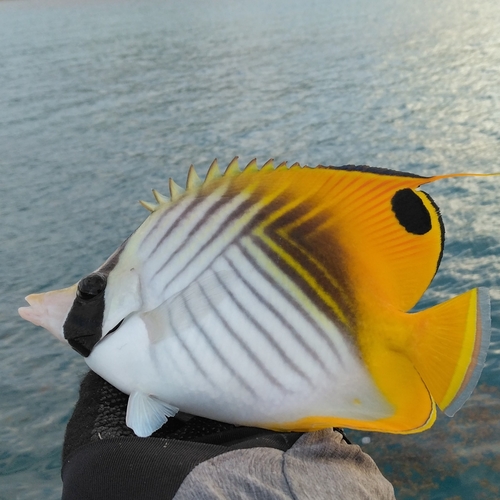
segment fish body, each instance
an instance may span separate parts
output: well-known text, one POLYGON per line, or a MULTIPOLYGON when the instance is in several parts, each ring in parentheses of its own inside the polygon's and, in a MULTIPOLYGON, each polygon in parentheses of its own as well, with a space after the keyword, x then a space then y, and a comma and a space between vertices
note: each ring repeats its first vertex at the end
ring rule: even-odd
POLYGON ((26 297, 32 307, 19 309, 22 317, 42 326, 83 355, 89 367, 129 396, 127 423, 140 437, 150 435, 178 410, 227 422, 273 429, 307 431, 333 426, 398 433, 416 432, 430 428, 436 417, 436 405, 452 416, 471 394, 481 373, 489 343, 489 298, 486 289, 475 289, 425 311, 409 313, 427 289, 438 268, 443 251, 444 229, 437 205, 418 186, 449 176, 426 177, 370 167, 307 167, 266 164, 259 170, 254 160, 241 173, 234 159, 222 176, 214 161, 203 183, 191 168, 185 191, 170 181, 170 199, 154 191, 158 204, 142 203, 152 212, 142 225, 101 267, 70 288, 26 297))

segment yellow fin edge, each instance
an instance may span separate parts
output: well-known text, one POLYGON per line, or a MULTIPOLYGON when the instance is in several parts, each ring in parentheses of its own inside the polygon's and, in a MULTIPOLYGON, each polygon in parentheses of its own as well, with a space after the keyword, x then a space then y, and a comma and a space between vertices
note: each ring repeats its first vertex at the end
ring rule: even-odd
POLYGON ((453 416, 469 398, 479 379, 484 365, 490 341, 491 320, 488 289, 478 287, 448 301, 421 312, 412 314, 416 321, 417 330, 414 335, 413 343, 410 354, 416 368, 437 404, 449 416, 453 416))
POLYGON ((347 428, 364 431, 377 432, 381 432, 397 434, 409 434, 418 433, 427 430, 434 424, 436 417, 436 409, 435 404, 432 404, 430 413, 426 419, 412 428, 408 428, 402 425, 400 420, 396 418, 377 419, 372 421, 368 420, 359 420, 329 416, 311 416, 294 421, 282 423, 255 424, 257 426, 280 432, 286 431, 291 432, 307 432, 320 430, 332 427, 347 428))

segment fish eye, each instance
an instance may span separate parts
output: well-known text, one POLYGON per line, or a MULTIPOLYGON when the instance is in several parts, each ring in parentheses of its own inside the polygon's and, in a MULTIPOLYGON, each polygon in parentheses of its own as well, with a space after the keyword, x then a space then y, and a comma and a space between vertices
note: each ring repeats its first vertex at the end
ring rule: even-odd
POLYGON ((93 273, 84 278, 78 283, 77 292, 78 297, 86 301, 90 300, 99 295, 105 290, 107 281, 105 276, 100 273, 93 273))

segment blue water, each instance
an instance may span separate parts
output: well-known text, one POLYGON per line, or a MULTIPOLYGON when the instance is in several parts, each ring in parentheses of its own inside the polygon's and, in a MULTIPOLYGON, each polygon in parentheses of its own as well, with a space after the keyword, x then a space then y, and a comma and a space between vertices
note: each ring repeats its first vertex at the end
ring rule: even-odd
MULTIPOLYGON (((422 0, 294 1, 192 0, 90 1, 0 1, 0 291, 0 499, 56 499, 60 497, 60 453, 65 426, 77 397, 79 380, 86 370, 83 360, 44 331, 20 320, 16 312, 26 294, 68 286, 97 267, 147 215, 136 200, 151 199, 150 188, 166 191, 169 175, 181 185, 192 162, 202 174, 215 156, 223 165, 239 154, 242 164, 252 159, 340 165, 350 163, 387 167, 428 175, 455 171, 500 172, 500 3, 496 0, 422 0)), ((395 485, 398 498, 500 498, 500 489, 500 255, 499 202, 500 178, 446 180, 427 188, 441 208, 447 229, 447 244, 441 270, 420 305, 425 308, 475 286, 492 287, 493 342, 480 385, 464 409, 451 420, 441 414, 434 429, 416 437, 352 433, 395 485)))

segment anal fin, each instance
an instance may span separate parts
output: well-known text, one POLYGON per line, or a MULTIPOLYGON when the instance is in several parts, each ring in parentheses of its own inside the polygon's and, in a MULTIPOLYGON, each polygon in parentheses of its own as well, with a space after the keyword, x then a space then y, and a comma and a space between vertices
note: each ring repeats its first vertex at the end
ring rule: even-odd
POLYGON ((130 394, 127 407, 126 422, 127 426, 131 428, 138 437, 147 437, 160 428, 168 419, 168 417, 173 417, 178 412, 178 408, 162 401, 154 397, 137 391, 130 394))

